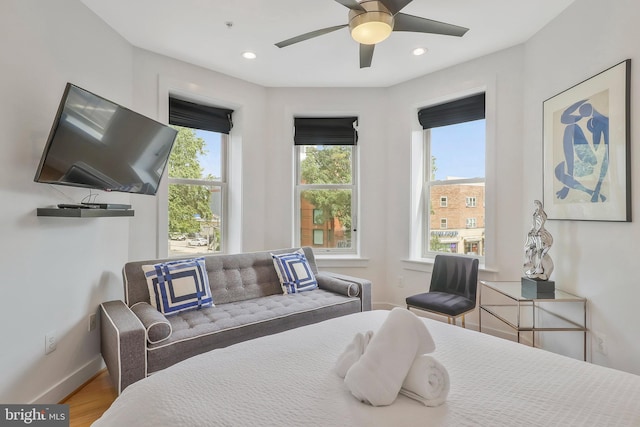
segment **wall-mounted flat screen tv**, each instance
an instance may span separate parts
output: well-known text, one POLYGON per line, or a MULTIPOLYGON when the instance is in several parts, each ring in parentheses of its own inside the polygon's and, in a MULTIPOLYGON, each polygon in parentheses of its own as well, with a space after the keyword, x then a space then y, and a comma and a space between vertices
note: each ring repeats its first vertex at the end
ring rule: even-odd
POLYGON ((168 160, 177 132, 172 128, 72 84, 67 83, 39 165, 34 180, 41 183, 57 184, 110 191, 155 195, 168 160))

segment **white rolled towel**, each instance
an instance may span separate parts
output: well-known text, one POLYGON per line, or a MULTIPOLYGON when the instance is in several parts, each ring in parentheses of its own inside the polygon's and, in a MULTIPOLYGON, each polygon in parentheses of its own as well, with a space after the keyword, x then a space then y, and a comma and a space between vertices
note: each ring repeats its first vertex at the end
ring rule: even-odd
POLYGON ((350 344, 346 347, 344 351, 338 358, 334 370, 341 378, 344 378, 347 372, 352 365, 357 362, 364 352, 373 335, 373 331, 368 331, 365 333, 358 333, 350 344))
POLYGON ((413 362, 418 355, 432 352, 435 348, 435 344, 424 322, 415 315, 406 309, 397 307, 391 310, 387 318, 380 328, 371 339, 364 353, 360 358, 347 372, 345 378, 345 384, 350 391, 357 399, 375 406, 383 406, 392 404, 396 398, 413 362))
POLYGON ((442 405, 446 400, 450 389, 450 381, 448 372, 442 364, 432 356, 427 354, 422 354, 415 359, 400 389, 400 393, 411 398, 419 401, 425 405, 430 407, 442 405))

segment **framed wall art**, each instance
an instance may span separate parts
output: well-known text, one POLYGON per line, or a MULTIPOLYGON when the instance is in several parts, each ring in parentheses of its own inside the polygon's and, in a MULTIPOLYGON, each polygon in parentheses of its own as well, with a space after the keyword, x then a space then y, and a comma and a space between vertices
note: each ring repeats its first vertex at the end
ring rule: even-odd
POLYGON ((543 102, 543 197, 545 210, 549 219, 607 221, 631 221, 630 186, 631 182, 629 149, 630 143, 630 70, 631 60, 628 59, 548 99, 543 102))

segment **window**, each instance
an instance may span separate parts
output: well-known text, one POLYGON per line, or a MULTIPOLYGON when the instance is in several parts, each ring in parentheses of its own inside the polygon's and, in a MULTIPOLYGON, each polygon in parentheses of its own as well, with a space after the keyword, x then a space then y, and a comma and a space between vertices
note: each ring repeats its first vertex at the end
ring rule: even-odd
POLYGON ((448 200, 446 196, 444 196, 440 198, 440 207, 447 207, 448 200))
POLYGON ((474 196, 470 197, 466 197, 466 207, 476 207, 476 197, 474 196))
POLYGON ((325 221, 323 211, 322 209, 313 209, 313 224, 318 225, 323 225, 325 221))
POLYGON ((484 222, 485 168, 485 140, 484 93, 447 103, 425 108, 419 111, 419 118, 424 130, 424 163, 423 186, 424 201, 421 207, 423 221, 422 234, 422 257, 430 258, 439 252, 461 253, 484 256, 485 238, 484 222), (446 198, 446 212, 442 202, 446 198), (438 230, 447 229, 446 233, 438 230))
POLYGON ((224 248, 227 180, 226 160, 231 111, 200 105, 170 97, 170 124, 179 131, 168 164, 169 202, 169 256, 222 252, 224 248))
POLYGON ((356 165, 357 135, 354 125, 356 121, 355 117, 347 118, 295 118, 295 137, 296 183, 295 187, 296 235, 297 244, 301 246, 310 246, 328 253, 356 253, 357 249, 356 235, 357 205, 356 165))

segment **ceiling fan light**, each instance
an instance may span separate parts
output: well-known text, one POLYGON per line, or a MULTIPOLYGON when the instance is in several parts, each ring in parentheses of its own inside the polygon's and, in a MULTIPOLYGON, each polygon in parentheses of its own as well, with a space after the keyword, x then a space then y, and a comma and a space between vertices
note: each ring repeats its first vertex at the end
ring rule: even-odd
POLYGON ((386 39, 392 33, 394 22, 393 16, 381 2, 375 1, 362 2, 361 5, 366 11, 362 12, 358 10, 351 10, 350 15, 349 26, 352 38, 359 43, 369 45, 378 43, 386 39))
POLYGON ((374 21, 363 23, 353 28, 351 31, 352 38, 359 43, 369 45, 378 43, 386 39, 392 33, 392 27, 388 24, 384 22, 374 21))

